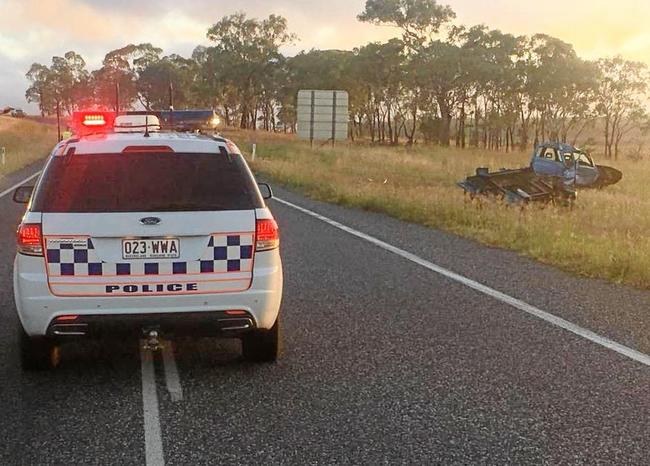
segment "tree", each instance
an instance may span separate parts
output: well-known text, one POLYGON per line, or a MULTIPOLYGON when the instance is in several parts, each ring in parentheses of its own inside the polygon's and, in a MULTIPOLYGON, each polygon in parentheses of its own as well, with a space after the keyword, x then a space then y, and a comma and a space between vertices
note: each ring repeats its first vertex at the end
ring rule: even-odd
POLYGON ((92 100, 89 84, 90 75, 86 69, 86 63, 80 55, 73 51, 69 51, 62 57, 56 56, 52 58, 52 63, 50 67, 34 63, 26 75, 31 84, 26 93, 27 101, 38 103, 42 114, 52 114, 58 106, 65 112, 69 114, 80 107, 85 106, 92 100))
POLYGON ((273 131, 295 131, 297 123, 296 94, 299 89, 340 89, 348 91, 352 139, 368 137, 373 143, 397 144, 404 139, 411 145, 418 139, 445 145, 481 147, 492 150, 528 150, 532 144, 547 140, 577 143, 586 129, 602 122, 606 157, 617 158, 626 137, 647 127, 648 67, 619 57, 592 62, 580 59, 572 45, 545 34, 517 37, 482 25, 470 27, 451 24, 456 14, 437 0, 367 0, 358 20, 401 29, 401 37, 382 43, 370 43, 351 50, 308 50, 286 58, 279 50, 294 41, 284 17, 272 15, 264 19, 248 18, 243 12, 223 17, 206 31, 211 46, 198 46, 189 58, 176 55, 163 56, 162 50, 150 44, 129 44, 106 54, 101 68, 89 74, 84 59, 73 51, 53 58, 50 66, 34 63, 26 74, 30 84, 26 92, 27 101, 37 103, 42 114, 53 113, 58 106, 65 112, 94 105, 104 108, 115 107, 115 85, 120 85, 120 110, 138 106, 153 110, 167 108, 171 84, 175 107, 205 107, 217 110, 228 125, 273 131))
POLYGON ((295 39, 295 35, 289 33, 286 18, 271 14, 266 20, 248 19, 245 14, 240 12, 223 18, 208 29, 207 38, 216 43, 214 52, 218 54, 223 64, 221 80, 226 86, 230 85, 236 94, 239 105, 240 124, 242 128, 256 128, 260 103, 267 107, 272 94, 269 77, 276 75, 283 58, 279 51, 279 47, 292 43, 295 39))
POLYGON ((547 139, 566 142, 570 131, 574 130, 579 122, 589 121, 589 116, 597 83, 598 74, 593 64, 580 59, 571 45, 547 35, 537 34, 528 39, 524 44, 521 71, 524 84, 524 92, 528 98, 527 104, 536 112, 535 127, 535 143, 547 139))
POLYGON ((463 74, 460 65, 460 48, 450 43, 437 40, 433 42, 416 54, 413 60, 417 60, 417 66, 415 70, 416 78, 420 84, 426 104, 432 114, 437 108, 437 113, 440 120, 438 142, 444 146, 449 146, 451 134, 451 124, 460 95, 459 90, 463 74))
POLYGON ((52 86, 57 99, 68 114, 69 114, 93 98, 87 94, 88 86, 88 81, 90 76, 86 68, 86 64, 83 58, 77 53, 70 51, 65 54, 64 57, 53 57, 50 70, 52 75, 52 86))
POLYGON ((403 84, 405 59, 403 42, 397 38, 385 43, 372 43, 355 50, 349 69, 349 76, 353 77, 353 81, 360 83, 359 88, 353 88, 356 104, 362 107, 356 110, 361 111, 369 125, 371 139, 382 143, 386 142, 396 144, 404 127, 405 121, 404 117, 403 84))
POLYGON ((466 128, 468 117, 473 116, 473 130, 470 135, 470 145, 477 147, 481 140, 486 147, 501 148, 504 133, 506 151, 513 149, 515 129, 518 117, 517 108, 517 95, 518 83, 515 65, 518 44, 520 39, 509 34, 505 34, 498 30, 490 30, 484 26, 475 26, 470 28, 460 27, 451 28, 449 41, 459 46, 459 76, 457 82, 457 116, 456 145, 462 147, 466 145, 466 128))
POLYGON ((50 95, 51 82, 52 76, 50 70, 47 66, 37 63, 33 63, 26 75, 27 78, 31 83, 25 94, 27 101, 31 103, 37 103, 42 116, 53 112, 56 105, 53 91, 50 95))
POLYGON ((137 45, 131 44, 107 53, 104 59, 102 68, 93 73, 93 82, 96 102, 101 106, 108 108, 115 108, 115 86, 119 85, 120 96, 119 109, 130 109, 138 100, 146 107, 143 96, 139 94, 137 83, 139 74, 152 63, 159 61, 162 50, 148 43, 137 45))
POLYGON ((403 33, 403 39, 410 47, 419 48, 434 35, 438 33, 441 27, 456 17, 455 12, 448 6, 438 4, 436 0, 367 0, 364 11, 358 16, 359 21, 380 25, 390 25, 400 28, 403 33))
MULTIPOLYGON (((409 75, 411 87, 409 109, 410 118, 417 118, 420 99, 428 99, 425 106, 436 105, 442 121, 440 127, 438 139, 444 145, 449 145, 450 127, 453 115, 454 94, 448 83, 443 83, 442 79, 450 78, 451 74, 457 73, 457 63, 449 63, 455 59, 450 56, 456 53, 455 46, 439 41, 433 41, 433 35, 438 33, 443 26, 456 17, 455 13, 449 6, 439 5, 436 0, 366 0, 365 9, 357 18, 361 21, 381 25, 388 25, 400 28, 402 32, 402 43, 411 51, 404 56, 413 55, 409 75), (439 70, 434 67, 443 64, 455 66, 450 70, 439 70), (427 76, 430 71, 433 75, 427 76)), ((387 120, 390 121, 390 112, 394 98, 392 94, 387 114, 387 120)), ((376 117, 381 124, 384 117, 380 111, 376 111, 376 117)), ((414 127, 408 138, 411 144, 414 138, 414 127)), ((383 123, 378 129, 383 131, 383 123)), ((452 76, 454 81, 458 76, 452 76)), ((382 108, 376 105, 376 110, 382 108)), ((402 117, 404 126, 406 120, 402 117)), ((380 140, 384 137, 380 133, 380 140)))
POLYGON ((597 62, 601 73, 600 82, 597 97, 597 110, 599 114, 605 121, 604 135, 605 141, 605 157, 618 159, 620 147, 623 138, 633 130, 640 127, 643 121, 647 119, 644 102, 648 89, 648 73, 647 66, 643 63, 624 60, 621 56, 610 59, 602 59, 597 62))
POLYGON ((239 107, 237 89, 226 78, 227 72, 226 53, 214 47, 197 46, 191 55, 195 65, 195 75, 192 90, 193 100, 196 105, 209 108, 220 109, 224 117, 226 126, 231 126, 239 107))
POLYGON ((137 90, 140 101, 147 110, 168 108, 170 102, 170 91, 171 91, 175 108, 187 107, 194 101, 193 94, 197 63, 193 60, 184 58, 174 54, 155 61, 149 61, 139 70, 137 80, 137 90))

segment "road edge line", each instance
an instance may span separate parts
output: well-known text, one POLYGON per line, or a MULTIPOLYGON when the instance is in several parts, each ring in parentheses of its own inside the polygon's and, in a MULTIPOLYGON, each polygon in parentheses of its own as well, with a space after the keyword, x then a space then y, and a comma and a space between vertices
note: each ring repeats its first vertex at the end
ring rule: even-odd
POLYGON ((634 349, 621 344, 580 326, 492 288, 426 260, 414 254, 399 248, 374 237, 310 210, 280 198, 274 197, 275 201, 313 217, 349 234, 369 242, 381 248, 439 274, 449 279, 466 286, 549 323, 572 333, 642 364, 650 367, 650 356, 634 349))
POLYGON ((159 407, 153 360, 153 352, 144 348, 144 342, 140 340, 141 377, 142 379, 142 391, 143 413, 145 444, 145 461, 147 466, 165 466, 159 413, 159 407))
POLYGON ((0 192, 0 199, 12 192, 17 188, 32 180, 38 176, 42 173, 42 170, 39 170, 39 171, 27 178, 23 180, 9 188, 4 191, 0 192))

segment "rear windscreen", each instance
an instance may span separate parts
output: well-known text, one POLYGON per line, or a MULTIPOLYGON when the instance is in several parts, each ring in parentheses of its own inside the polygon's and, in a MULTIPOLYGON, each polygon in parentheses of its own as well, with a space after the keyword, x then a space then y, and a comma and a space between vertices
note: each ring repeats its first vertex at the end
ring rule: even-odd
POLYGON ((49 162, 34 197, 31 210, 44 213, 125 212, 210 211, 255 209, 263 206, 257 187, 240 155, 163 153, 133 153, 129 154, 112 154, 72 155, 53 157, 49 162))

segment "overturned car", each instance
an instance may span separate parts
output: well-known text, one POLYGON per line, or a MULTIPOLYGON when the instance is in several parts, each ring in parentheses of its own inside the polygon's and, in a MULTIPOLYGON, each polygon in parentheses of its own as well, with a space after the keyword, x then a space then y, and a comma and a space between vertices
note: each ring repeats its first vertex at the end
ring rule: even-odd
POLYGON ((501 197, 508 202, 525 202, 534 201, 555 202, 559 201, 563 203, 575 199, 577 188, 602 188, 620 182, 623 173, 611 167, 596 165, 589 154, 571 145, 563 143, 542 143, 535 150, 529 167, 491 172, 486 168, 478 168, 475 175, 467 178, 457 184, 469 195, 492 195, 501 197))

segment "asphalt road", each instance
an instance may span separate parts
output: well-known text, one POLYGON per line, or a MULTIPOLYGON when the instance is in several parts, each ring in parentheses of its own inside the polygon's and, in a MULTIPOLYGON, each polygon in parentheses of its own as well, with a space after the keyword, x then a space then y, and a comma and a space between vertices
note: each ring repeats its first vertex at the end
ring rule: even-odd
MULTIPOLYGON (((168 386, 171 371, 164 369, 160 355, 155 357, 155 392, 161 451, 166 464, 506 464, 650 464, 650 367, 443 276, 283 204, 271 202, 281 228, 285 278, 283 316, 285 347, 283 358, 275 365, 253 365, 240 362, 238 341, 175 341, 174 358, 183 399, 175 400, 168 386)), ((138 342, 74 345, 64 349, 62 367, 48 374, 22 374, 18 368, 11 276, 15 229, 23 209, 5 196, 0 205, 0 464, 142 464, 146 462, 145 431, 152 432, 143 412, 143 387, 138 342)), ((326 205, 277 189, 280 198, 296 203, 627 346, 640 349, 645 335, 631 330, 628 322, 646 325, 650 294, 591 280, 576 278, 510 253, 377 215, 326 205), (598 317, 607 312, 614 316, 609 320, 598 317)), ((1 192, 15 180, 0 180, 1 192)), ((33 167, 16 175, 16 180, 34 171, 33 167)))

